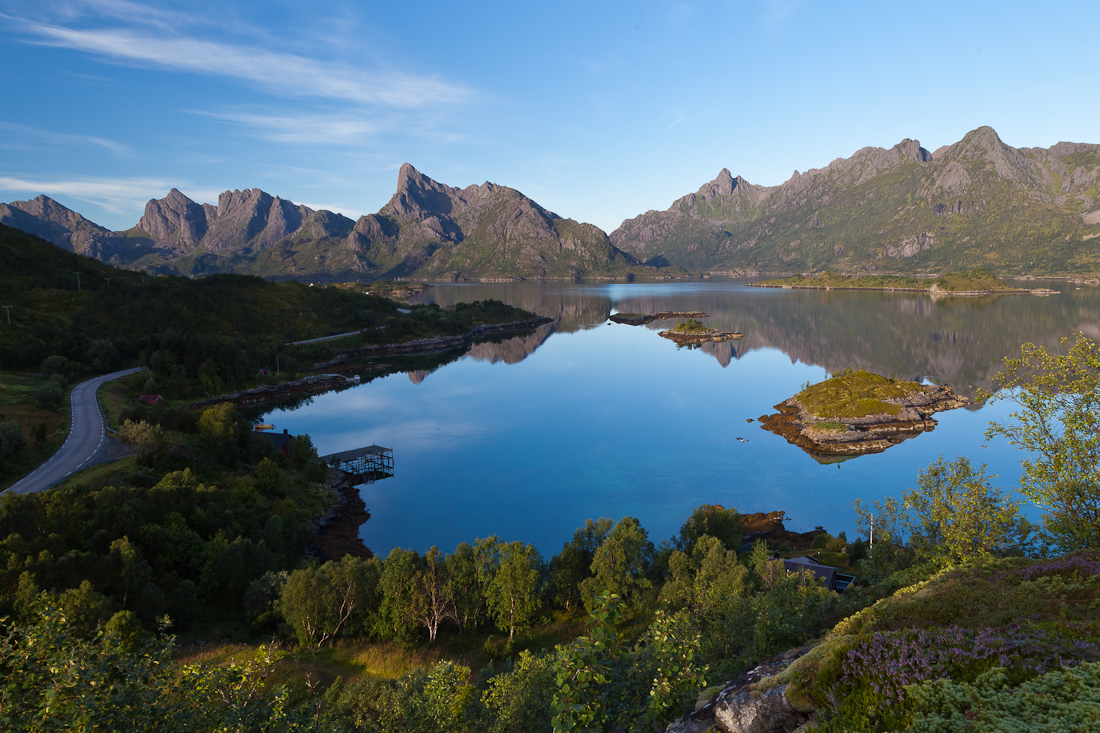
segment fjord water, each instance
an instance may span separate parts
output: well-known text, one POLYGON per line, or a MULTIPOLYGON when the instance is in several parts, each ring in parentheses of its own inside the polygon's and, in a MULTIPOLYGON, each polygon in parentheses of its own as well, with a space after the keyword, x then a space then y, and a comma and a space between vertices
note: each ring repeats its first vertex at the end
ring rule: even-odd
POLYGON ((360 489, 372 517, 360 531, 366 545, 383 556, 394 547, 453 549, 457 543, 491 535, 532 543, 548 558, 589 518, 637 516, 656 543, 673 535, 694 506, 713 502, 745 512, 785 510, 790 530, 805 531, 819 525, 854 536, 852 501, 896 497, 916 482, 918 471, 942 454, 988 464, 1002 487, 1017 485, 1021 452, 982 435, 990 420, 1006 420, 1012 406, 1005 402, 937 414, 938 428, 880 453, 824 465, 754 421, 808 383, 844 367, 864 367, 886 375, 950 385, 973 398, 978 388, 991 388, 1002 359, 1019 353, 1019 344, 1030 341, 1053 349, 1076 329, 1100 338, 1100 289, 1064 283, 1027 283, 1059 289, 1059 295, 935 300, 924 294, 757 289, 736 281, 698 280, 656 284, 514 283, 435 285, 414 300, 442 305, 491 298, 555 319, 532 335, 475 345, 466 355, 431 372, 395 374, 343 391, 321 395, 295 410, 277 410, 264 418, 293 433, 309 433, 321 454, 377 443, 394 449, 395 476, 360 489), (743 340, 680 349, 657 334, 674 321, 634 327, 606 321, 612 312, 651 313, 664 310, 708 312, 707 326, 744 332, 743 340))

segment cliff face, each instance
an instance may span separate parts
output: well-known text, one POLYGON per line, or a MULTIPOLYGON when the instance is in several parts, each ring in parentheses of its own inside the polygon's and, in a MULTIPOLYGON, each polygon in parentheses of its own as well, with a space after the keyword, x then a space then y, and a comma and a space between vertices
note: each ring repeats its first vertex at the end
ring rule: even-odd
POLYGON ((610 235, 613 244, 644 261, 664 261, 690 269, 795 272, 828 270, 906 272, 987 267, 1004 274, 1100 271, 1100 250, 1092 240, 1100 233, 1100 146, 1062 142, 1048 149, 1009 147, 988 126, 970 132, 958 143, 930 153, 913 140, 905 140, 889 149, 865 148, 822 169, 794 173, 786 183, 771 187, 754 186, 722 169, 717 178, 662 212, 652 211, 626 221, 610 235))

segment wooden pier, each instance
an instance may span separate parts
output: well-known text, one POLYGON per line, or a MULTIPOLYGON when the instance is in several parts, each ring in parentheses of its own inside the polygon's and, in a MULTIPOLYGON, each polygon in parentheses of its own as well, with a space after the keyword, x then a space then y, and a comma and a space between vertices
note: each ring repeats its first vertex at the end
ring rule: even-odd
POLYGON ((320 457, 327 465, 353 475, 362 482, 370 483, 394 476, 394 466, 392 449, 376 445, 372 445, 367 447, 340 452, 320 457))

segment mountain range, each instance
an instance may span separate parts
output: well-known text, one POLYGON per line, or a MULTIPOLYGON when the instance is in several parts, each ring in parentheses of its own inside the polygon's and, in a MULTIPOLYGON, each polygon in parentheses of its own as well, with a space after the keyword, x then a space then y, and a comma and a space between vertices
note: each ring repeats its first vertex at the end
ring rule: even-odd
POLYGON ((196 203, 174 188, 165 198, 149 200, 140 221, 128 231, 109 231, 45 196, 0 205, 0 222, 42 237, 65 249, 116 265, 153 272, 199 275, 234 271, 279 279, 352 280, 400 277, 462 279, 670 276, 686 271, 743 273, 817 271, 923 273, 984 267, 999 274, 1088 274, 1100 272, 1100 145, 1061 142, 1049 148, 1012 148, 989 126, 968 133, 960 142, 930 152, 908 138, 889 149, 867 147, 824 168, 795 173, 781 186, 757 186, 723 169, 715 179, 661 211, 649 211, 626 221, 609 235, 596 226, 557 216, 517 190, 488 182, 459 189, 432 180, 407 163, 399 170, 396 193, 379 212, 353 220, 340 214, 295 204, 257 189, 222 192, 216 205, 196 203))

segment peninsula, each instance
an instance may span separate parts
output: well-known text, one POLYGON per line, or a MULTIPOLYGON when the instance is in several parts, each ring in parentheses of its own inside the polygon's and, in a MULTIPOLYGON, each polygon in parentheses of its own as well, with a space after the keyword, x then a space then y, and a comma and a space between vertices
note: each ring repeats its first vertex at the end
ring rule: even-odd
POLYGON ((880 452, 920 433, 934 428, 936 423, 931 414, 964 406, 970 402, 967 397, 955 395, 949 386, 922 385, 915 382, 884 377, 870 372, 845 370, 820 383, 810 386, 776 406, 778 414, 759 417, 763 427, 797 445, 818 460, 880 452))

